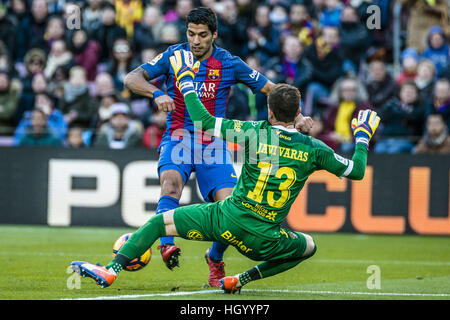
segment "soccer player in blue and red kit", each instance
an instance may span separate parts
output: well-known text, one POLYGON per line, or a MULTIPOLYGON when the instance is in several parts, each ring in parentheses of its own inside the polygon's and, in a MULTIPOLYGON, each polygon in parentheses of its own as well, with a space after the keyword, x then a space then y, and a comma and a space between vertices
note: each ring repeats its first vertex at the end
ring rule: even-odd
MULTIPOLYGON (((169 59, 174 51, 182 49, 191 51, 196 61, 201 62, 195 76, 194 83, 197 94, 203 104, 212 115, 218 117, 225 117, 227 103, 231 86, 238 83, 244 83, 254 92, 261 92, 267 95, 274 84, 258 72, 247 65, 238 57, 215 45, 214 41, 218 35, 216 14, 210 9, 202 7, 191 10, 186 19, 188 42, 171 46, 164 52, 129 73, 125 79, 125 86, 135 93, 152 98, 160 110, 168 112, 167 127, 158 151, 160 155, 158 169, 161 187, 161 192, 156 215, 178 207, 183 188, 193 171, 195 172, 199 188, 204 200, 208 202, 223 200, 231 194, 237 182, 237 178, 232 164, 231 153, 227 150, 225 142, 195 129, 186 107, 183 96, 176 85, 176 79, 170 66, 169 59), (162 75, 166 75, 166 93, 154 86, 149 81, 162 75)), ((223 254, 228 246, 215 241, 205 255, 210 270, 209 284, 214 287, 221 287, 220 279, 225 276, 223 254)), ((174 244, 174 237, 162 237, 160 241, 160 249, 163 260, 170 270, 179 265, 178 258, 181 252, 180 248, 174 244)), ((308 131, 312 124, 311 118, 299 115, 296 124, 297 130, 308 131)))

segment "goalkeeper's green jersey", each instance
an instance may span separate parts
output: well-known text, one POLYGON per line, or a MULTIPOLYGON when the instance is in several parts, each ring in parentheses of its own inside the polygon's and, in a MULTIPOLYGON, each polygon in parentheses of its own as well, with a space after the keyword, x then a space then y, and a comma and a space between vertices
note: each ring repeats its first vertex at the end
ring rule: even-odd
POLYGON ((186 105, 195 126, 203 130, 210 130, 214 136, 240 144, 244 151, 244 156, 241 174, 231 196, 224 200, 221 205, 223 214, 249 232, 267 238, 272 239, 280 236, 279 228, 289 212, 292 205, 310 175, 315 171, 324 169, 340 177, 347 177, 353 179, 361 179, 364 175, 367 156, 367 150, 365 146, 357 145, 354 156, 351 160, 339 156, 329 147, 319 140, 282 126, 273 126, 267 121, 240 121, 213 117, 203 106, 195 94, 188 94, 185 98, 186 105))

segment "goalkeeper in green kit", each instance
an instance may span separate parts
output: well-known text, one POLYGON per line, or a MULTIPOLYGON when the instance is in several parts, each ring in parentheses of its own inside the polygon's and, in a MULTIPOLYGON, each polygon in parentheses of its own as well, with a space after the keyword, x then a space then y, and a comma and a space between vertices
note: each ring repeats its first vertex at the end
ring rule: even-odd
POLYGON ((210 132, 216 137, 239 143, 244 149, 244 162, 238 182, 231 196, 219 202, 188 205, 154 216, 144 225, 136 231, 122 247, 114 259, 104 267, 77 260, 71 264, 74 271, 92 278, 103 287, 111 285, 121 270, 127 266, 128 262, 143 254, 160 236, 177 236, 187 239, 205 241, 216 241, 235 246, 240 253, 253 260, 262 262, 250 269, 235 276, 227 276, 220 280, 225 293, 233 293, 240 290, 248 282, 272 276, 292 268, 316 253, 316 245, 310 235, 280 227, 293 203, 310 175, 317 170, 325 170, 337 176, 357 180, 364 178, 369 142, 381 120, 374 111, 366 110, 360 112, 357 119, 353 119, 351 124, 356 144, 353 159, 347 159, 338 155, 321 141, 298 132, 294 127, 294 119, 300 112, 300 93, 297 88, 287 84, 277 84, 268 95, 268 121, 242 121, 217 118, 211 115, 199 100, 193 84, 195 65, 191 52, 179 50, 169 59, 177 79, 177 86, 183 95, 189 114, 198 130, 210 132))

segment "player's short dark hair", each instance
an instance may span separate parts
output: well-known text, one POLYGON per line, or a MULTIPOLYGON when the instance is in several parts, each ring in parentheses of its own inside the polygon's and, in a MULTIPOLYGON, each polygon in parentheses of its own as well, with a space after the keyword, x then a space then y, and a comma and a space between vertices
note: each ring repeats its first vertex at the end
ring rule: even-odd
POLYGON ((299 109, 301 96, 300 91, 295 87, 291 85, 282 83, 274 86, 269 93, 268 98, 268 105, 270 109, 274 114, 275 118, 279 121, 286 122, 286 123, 294 121, 295 118, 299 109))
POLYGON ((212 34, 213 34, 218 30, 218 26, 217 17, 213 10, 209 8, 205 7, 199 7, 190 11, 186 18, 186 26, 187 28, 189 23, 207 25, 212 34))

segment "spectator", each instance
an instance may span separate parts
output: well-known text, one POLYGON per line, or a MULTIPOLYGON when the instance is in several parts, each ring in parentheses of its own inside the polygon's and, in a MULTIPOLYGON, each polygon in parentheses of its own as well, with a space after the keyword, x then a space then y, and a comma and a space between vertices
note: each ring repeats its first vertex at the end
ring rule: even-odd
POLYGON ((414 80, 417 75, 417 68, 419 61, 420 57, 415 49, 410 47, 410 48, 405 49, 402 53, 401 59, 402 61, 402 68, 401 73, 396 79, 396 80, 399 85, 403 84, 403 82, 409 79, 414 80))
POLYGON ((428 59, 432 61, 436 69, 436 78, 440 77, 442 72, 450 63, 450 53, 449 46, 447 43, 447 39, 445 35, 444 31, 441 27, 436 25, 430 28, 427 39, 427 47, 422 53, 422 58, 428 59))
POLYGON ((87 79, 86 72, 81 66, 75 66, 70 69, 69 76, 69 80, 64 85, 64 93, 63 97, 60 101, 59 109, 63 112, 65 120, 69 125, 73 122, 76 121, 86 128, 90 125, 93 117, 97 111, 97 106, 94 99, 90 96, 87 84, 87 79))
POLYGON ((433 102, 428 104, 427 111, 426 110, 427 115, 433 113, 437 113, 441 114, 450 131, 450 80, 442 78, 436 81, 434 89, 433 102))
POLYGON ((166 129, 166 121, 167 113, 159 110, 152 114, 151 120, 151 124, 145 129, 143 136, 143 146, 147 148, 154 149, 156 150, 159 146, 161 142, 164 132, 166 129))
POLYGON ((229 51, 234 55, 241 56, 243 47, 247 41, 246 30, 246 26, 242 20, 238 19, 238 10, 236 2, 233 0, 224 0, 223 3, 224 7, 222 11, 218 14, 218 27, 220 31, 217 38, 215 42, 221 47, 225 48, 229 51))
POLYGON ((435 68, 433 64, 430 60, 422 60, 419 64, 417 70, 417 77, 415 78, 415 82, 419 90, 419 100, 421 105, 427 106, 432 101, 433 91, 435 83, 435 68))
POLYGON ((286 4, 282 1, 278 1, 272 5, 272 8, 269 16, 271 24, 281 33, 281 32, 285 27, 289 20, 288 9, 286 4))
POLYGON ((308 9, 308 12, 311 18, 316 22, 318 21, 322 14, 322 13, 326 8, 326 0, 312 0, 308 6, 307 2, 309 1, 305 1, 305 3, 308 9))
POLYGON ((415 154, 450 154, 450 137, 448 134, 448 129, 441 114, 437 113, 433 113, 428 116, 426 122, 426 131, 424 135, 415 148, 414 151, 415 154))
POLYGON ((309 46, 312 42, 315 36, 315 31, 314 26, 312 22, 306 7, 303 3, 293 3, 291 6, 289 16, 289 21, 283 31, 283 34, 289 34, 298 37, 304 47, 309 46))
POLYGON ((65 145, 66 147, 71 148, 75 148, 75 149, 79 148, 83 148, 88 147, 83 139, 83 128, 75 123, 75 124, 71 125, 68 131, 67 135, 67 139, 65 145))
POLYGON ((19 99, 20 95, 21 86, 20 82, 16 81, 12 81, 7 73, 3 71, 0 71, 0 135, 12 135, 14 131, 15 126, 14 119, 14 115, 18 106, 19 99))
POLYGON ((63 11, 64 5, 67 1, 68 0, 47 0, 48 4, 48 8, 49 14, 53 15, 54 14, 59 14, 63 11))
POLYGON ((87 77, 90 82, 94 81, 97 74, 97 67, 100 57, 100 53, 101 49, 97 41, 88 38, 87 30, 81 29, 77 29, 72 35, 69 47, 74 56, 74 60, 76 64, 83 67, 87 72, 87 77))
POLYGON ((50 131, 47 125, 47 117, 45 113, 40 108, 36 108, 31 111, 30 126, 26 131, 18 143, 19 146, 62 146, 62 141, 60 138, 50 131))
POLYGON ((64 40, 58 39, 52 43, 51 48, 50 55, 49 53, 44 73, 47 78, 52 78, 54 73, 58 67, 63 67, 68 69, 75 64, 72 53, 68 49, 64 40))
POLYGON ((46 91, 48 87, 48 83, 45 75, 41 72, 42 73, 37 73, 33 75, 31 79, 27 79, 22 82, 23 86, 20 98, 18 107, 15 113, 14 118, 15 124, 18 124, 21 119, 23 115, 26 111, 30 111, 33 107, 35 102, 35 94, 42 93, 46 91))
POLYGON ((164 24, 164 22, 159 8, 152 6, 147 6, 144 12, 141 22, 137 24, 135 30, 133 38, 133 44, 135 52, 141 52, 145 48, 151 47, 155 47, 159 45, 161 41, 161 35, 164 24))
POLYGON ((180 42, 181 40, 180 35, 178 29, 175 24, 171 23, 165 25, 161 32, 161 38, 160 40, 162 45, 168 46, 176 44, 180 42))
POLYGON ((370 103, 377 112, 380 112, 382 107, 386 102, 394 97, 398 95, 398 85, 392 77, 386 70, 385 62, 380 60, 375 60, 369 63, 369 74, 365 82, 369 98, 370 103))
POLYGON ((108 65, 107 70, 113 77, 116 90, 122 93, 126 89, 123 84, 124 79, 127 73, 131 71, 133 54, 127 38, 117 38, 114 42, 111 62, 108 65))
POLYGON ((243 84, 240 83, 235 86, 231 87, 226 110, 226 117, 230 119, 245 120, 249 120, 251 115, 250 106, 250 95, 252 95, 251 90, 248 90, 249 88, 243 84))
POLYGON ((65 66, 61 66, 57 68, 56 69, 52 77, 53 78, 50 78, 48 83, 47 92, 54 96, 57 100, 62 99, 62 98, 64 94, 64 84, 67 82, 68 78, 69 71, 65 66))
POLYGON ((17 70, 13 70, 12 59, 10 56, 9 51, 3 42, 0 39, 0 71, 4 71, 9 73, 13 74, 17 73, 15 71, 17 70))
POLYGON ((57 40, 65 40, 65 27, 63 19, 59 16, 55 15, 56 16, 51 16, 48 20, 45 30, 44 36, 44 40, 46 41, 48 49, 50 49, 52 45, 53 42, 57 40))
POLYGON ((357 13, 356 9, 349 5, 345 5, 342 10, 340 17, 339 35, 340 41, 340 49, 344 58, 344 70, 348 70, 356 74, 358 73, 362 59, 365 58, 366 53, 371 43, 367 27, 361 22, 357 13))
POLYGON ((278 30, 271 24, 270 17, 270 7, 263 4, 257 6, 255 14, 255 20, 256 24, 247 28, 247 36, 249 40, 245 46, 243 54, 246 55, 253 55, 257 57, 263 66, 270 58, 279 54, 279 45, 278 41, 280 35, 278 30))
POLYGON ((291 35, 285 37, 282 46, 282 53, 281 57, 272 58, 265 67, 267 69, 271 69, 277 72, 277 78, 275 82, 284 82, 295 86, 299 89, 301 93, 305 92, 306 86, 309 82, 312 76, 312 66, 310 62, 303 57, 304 49, 298 37, 291 35))
POLYGON ((31 7, 31 16, 24 19, 18 27, 17 34, 17 59, 22 62, 25 55, 31 48, 39 48, 47 51, 47 45, 44 39, 45 32, 48 15, 48 8, 46 0, 32 0, 31 7))
POLYGON ((100 147, 114 149, 119 149, 136 148, 142 146, 142 127, 139 122, 130 119, 128 106, 122 103, 116 103, 110 107, 111 109, 111 117, 108 123, 105 123, 102 128, 94 143, 94 147, 100 147))
POLYGON ((14 61, 14 55, 16 42, 15 33, 16 27, 13 19, 7 16, 7 8, 4 4, 0 3, 0 43, 3 43, 7 49, 7 54, 9 61, 14 61))
MULTIPOLYGON (((66 139, 67 129, 67 124, 64 119, 62 112, 58 109, 55 108, 56 102, 55 97, 48 94, 44 92, 36 94, 35 104, 33 106, 35 110, 37 108, 46 114, 47 120, 47 126, 50 131, 62 140, 66 139)), ((14 144, 17 145, 21 139, 29 129, 31 125, 31 111, 26 111, 24 115, 16 129, 14 133, 14 144)))
POLYGON ((142 18, 143 12, 143 4, 141 0, 115 0, 116 17, 116 21, 119 26, 125 29, 128 39, 132 39, 134 31, 135 24, 140 22, 142 18))
POLYGON ((408 13, 407 26, 406 45, 413 48, 418 52, 425 50, 428 32, 432 26, 439 25, 443 28, 447 28, 447 34, 450 23, 448 12, 449 12, 448 0, 435 0, 431 1, 427 0, 423 1, 413 0, 398 0, 402 3, 404 11, 408 13))
MULTIPOLYGON (((116 92, 116 90, 114 84, 114 80, 111 74, 107 72, 100 72, 102 73, 98 73, 95 79, 93 92, 92 95, 97 98, 101 98, 105 96, 110 95, 116 92)), ((99 100, 96 102, 99 103, 99 100)))
POLYGON ((175 13, 177 18, 173 21, 170 23, 172 23, 177 27, 178 33, 180 36, 180 42, 186 42, 187 40, 186 31, 187 33, 186 22, 186 17, 189 13, 194 7, 194 5, 192 0, 176 0, 175 9, 175 13))
POLYGON ((339 145, 335 142, 333 131, 330 129, 326 129, 323 117, 317 114, 312 117, 313 121, 313 126, 308 133, 308 135, 313 137, 319 139, 326 144, 336 152, 340 151, 339 150, 339 145))
POLYGON ((343 4, 339 1, 341 0, 325 0, 325 7, 324 9, 319 16, 319 18, 318 23, 320 28, 326 27, 327 26, 331 26, 338 27, 340 24, 340 17, 343 6, 343 4))
POLYGON ((101 23, 101 6, 104 0, 87 0, 87 6, 83 8, 82 15, 82 26, 86 31, 90 39, 94 32, 100 27, 101 23))
POLYGON ((441 77, 442 78, 444 78, 450 81, 450 64, 448 64, 444 69, 442 72, 441 77))
POLYGON ((419 105, 418 90, 413 80, 406 80, 400 88, 399 98, 392 99, 385 104, 380 115, 383 120, 383 126, 380 139, 375 145, 375 153, 410 153, 412 149, 422 135, 423 131, 423 120, 425 116, 425 107, 419 105))
POLYGON ((318 105, 318 100, 328 97, 332 86, 339 77, 343 74, 342 70, 343 62, 341 55, 338 49, 339 45, 339 35, 337 27, 324 27, 319 36, 310 46, 305 49, 305 57, 312 65, 313 71, 311 81, 307 87, 307 93, 304 111, 305 115, 310 115, 317 112, 323 112, 318 105))
POLYGON ((236 0, 237 12, 237 16, 238 14, 237 20, 241 21, 244 26, 247 27, 250 25, 250 22, 252 18, 253 9, 252 2, 251 0, 236 0))
POLYGON ((94 32, 92 36, 100 45, 100 47, 102 50, 100 58, 100 62, 104 64, 108 60, 112 59, 112 50, 115 40, 119 38, 126 38, 127 34, 125 29, 116 24, 116 13, 114 5, 107 1, 104 1, 101 7, 101 12, 102 22, 98 28, 94 32))
MULTIPOLYGON (((8 9, 8 16, 13 23, 15 30, 11 35, 16 36, 17 27, 20 25, 25 18, 29 17, 30 13, 29 13, 27 0, 11 0, 10 5, 8 9)), ((17 60, 15 56, 13 60, 17 60)))
POLYGON ((353 136, 351 128, 351 120, 358 117, 359 111, 366 109, 371 109, 367 102, 368 95, 364 86, 356 77, 346 77, 339 80, 335 84, 328 100, 328 106, 323 115, 325 127, 325 131, 330 131, 332 134, 327 137, 332 139, 334 145, 337 145, 340 152, 347 153, 351 152, 354 148, 353 140, 353 136))
POLYGON ((96 114, 94 115, 91 126, 96 131, 100 129, 102 125, 109 121, 109 120, 111 116, 111 106, 115 104, 116 103, 120 102, 120 99, 115 94, 111 93, 112 94, 105 95, 100 98, 100 101, 98 110, 96 114))

